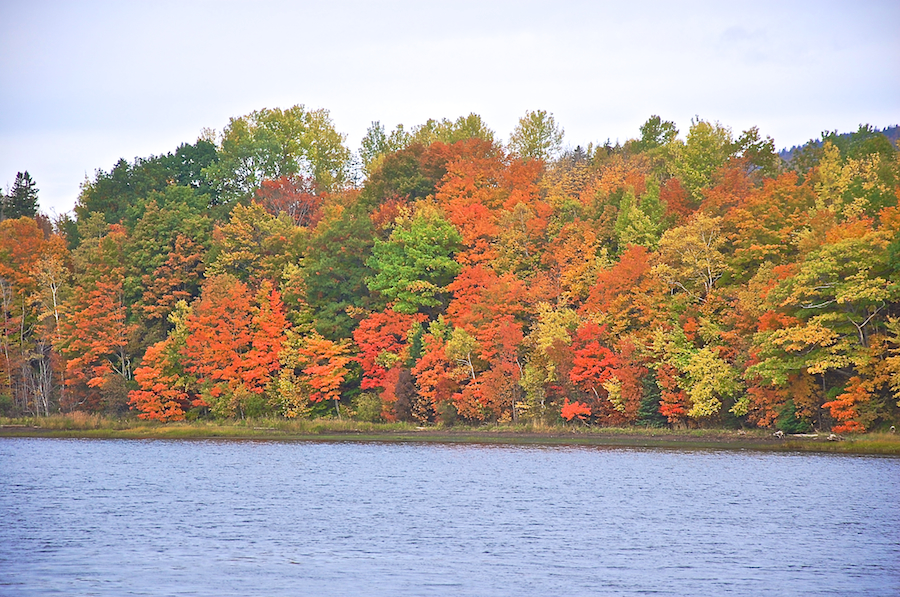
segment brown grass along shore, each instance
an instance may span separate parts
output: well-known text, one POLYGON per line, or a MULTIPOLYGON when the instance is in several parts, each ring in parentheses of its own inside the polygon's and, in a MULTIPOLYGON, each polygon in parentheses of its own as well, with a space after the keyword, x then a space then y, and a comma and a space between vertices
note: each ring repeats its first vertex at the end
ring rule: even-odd
POLYGON ((521 445, 596 446, 642 448, 747 450, 885 455, 900 456, 900 436, 888 433, 874 433, 840 436, 828 433, 788 435, 774 434, 769 430, 686 429, 650 428, 591 428, 582 426, 488 425, 481 426, 425 427, 402 423, 369 423, 346 420, 326 419, 306 420, 264 419, 215 422, 199 421, 162 424, 134 419, 115 419, 81 413, 37 418, 0 419, 0 437, 92 438, 99 439, 211 439, 297 441, 346 441, 521 445))

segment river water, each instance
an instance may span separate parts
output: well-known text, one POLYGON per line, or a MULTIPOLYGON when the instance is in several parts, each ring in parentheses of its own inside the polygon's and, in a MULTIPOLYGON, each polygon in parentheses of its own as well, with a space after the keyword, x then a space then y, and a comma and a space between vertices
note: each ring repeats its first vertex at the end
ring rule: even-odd
POLYGON ((406 596, 411 595, 494 596, 656 595, 900 595, 900 458, 742 452, 465 445, 211 441, 0 439, 0 595, 406 596))

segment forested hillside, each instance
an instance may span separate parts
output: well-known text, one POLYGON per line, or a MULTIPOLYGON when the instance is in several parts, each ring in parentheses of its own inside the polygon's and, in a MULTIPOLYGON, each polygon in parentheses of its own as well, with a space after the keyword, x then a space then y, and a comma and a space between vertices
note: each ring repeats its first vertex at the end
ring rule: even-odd
POLYGON ((752 426, 858 432, 900 423, 900 156, 886 136, 869 127, 799 148, 786 163, 755 128, 737 134, 719 123, 696 119, 683 135, 672 124, 653 115, 626 144, 564 148, 562 131, 546 111, 527 113, 504 145, 477 115, 388 131, 374 122, 357 153, 349 151, 326 111, 296 107, 253 112, 166 155, 119 162, 84 185, 73 215, 53 222, 35 212, 36 184, 26 174, 4 201, 0 231, 0 287, 3 313, 0 364, 0 415, 39 415, 80 410, 163 420, 280 415, 287 417, 335 416, 428 423, 579 420, 596 425, 752 426))

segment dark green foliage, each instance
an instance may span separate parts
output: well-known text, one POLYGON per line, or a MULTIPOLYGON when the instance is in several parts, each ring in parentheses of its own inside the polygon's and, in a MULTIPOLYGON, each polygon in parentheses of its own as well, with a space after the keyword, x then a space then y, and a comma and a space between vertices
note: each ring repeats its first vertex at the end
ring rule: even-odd
POLYGON ((663 427, 667 423, 666 419, 659 411, 661 392, 657 382, 655 372, 651 371, 642 378, 642 396, 638 412, 638 424, 642 426, 651 427, 663 427))
POLYGON ((436 415, 438 422, 445 426, 453 426, 457 420, 458 414, 456 406, 451 401, 443 401, 438 404, 436 415))
POLYGON ((673 122, 669 121, 663 121, 658 115, 653 115, 640 127, 641 137, 638 141, 632 143, 631 150, 635 152, 641 152, 654 149, 664 145, 674 140, 678 134, 678 130, 673 122))
POLYGON ((396 198, 411 201, 434 194, 436 185, 446 173, 446 158, 440 150, 447 147, 442 144, 426 149, 422 144, 414 144, 385 156, 378 167, 369 177, 361 196, 361 201, 370 206, 378 205, 391 198, 396 198))
POLYGON ((188 144, 183 144, 178 147, 174 155, 169 156, 171 170, 175 173, 175 180, 178 185, 189 187, 196 190, 198 194, 207 198, 207 204, 215 205, 219 202, 215 191, 201 171, 218 161, 218 155, 215 145, 207 140, 199 139, 194 145, 188 144))
POLYGON ((775 177, 781 172, 783 161, 775 150, 774 140, 770 137, 761 138, 757 127, 753 127, 744 131, 736 142, 737 151, 745 161, 750 172, 764 177, 775 177))
POLYGON ((14 183, 8 195, 3 196, 0 202, 0 220, 24 217, 34 218, 37 214, 38 202, 38 189, 29 173, 27 171, 17 173, 14 183))
POLYGON ((822 143, 831 142, 839 149, 843 158, 859 159, 872 154, 879 154, 886 159, 892 157, 895 150, 889 139, 879 131, 870 125, 860 125, 856 132, 847 134, 839 134, 835 132, 824 132, 822 143))
POLYGON ((365 280, 374 272, 365 264, 374 244, 374 230, 367 213, 354 206, 342 209, 338 216, 324 219, 317 227, 310 243, 304 265, 304 278, 307 294, 307 303, 317 313, 316 328, 321 335, 332 340, 349 337, 356 323, 347 313, 347 307, 366 308, 370 300, 365 280))
POLYGON ((15 410, 15 405, 12 397, 9 393, 5 392, 0 394, 0 416, 10 416, 14 414, 15 410))
POLYGON ((169 201, 186 202, 195 212, 205 210, 208 206, 217 204, 217 197, 201 171, 217 161, 216 147, 206 140, 198 140, 195 145, 183 144, 174 153, 146 158, 136 158, 133 165, 121 158, 109 173, 98 169, 94 180, 83 187, 75 212, 78 218, 82 219, 90 212, 102 213, 107 223, 122 223, 131 228, 141 218, 146 202, 152 199, 161 207, 169 201), (191 191, 171 194, 166 191, 169 186, 179 186, 191 191))
POLYGON ((788 400, 781 408, 776 424, 776 428, 786 433, 804 433, 811 430, 811 426, 809 422, 797 417, 796 408, 793 400, 788 400))
POLYGON ((76 248, 80 243, 81 238, 78 231, 78 221, 67 213, 60 215, 53 224, 55 232, 60 235, 65 239, 67 247, 70 251, 76 248))
POLYGON ((414 323, 407 339, 408 343, 409 359, 406 364, 409 368, 414 367, 416 363, 421 357, 423 353, 423 337, 426 329, 419 323, 414 323))
POLYGON ((94 181, 85 185, 75 209, 78 219, 82 220, 90 213, 101 213, 107 223, 124 223, 130 227, 140 216, 141 201, 154 191, 162 191, 169 183, 170 174, 163 157, 137 158, 133 164, 129 164, 125 159, 120 159, 109 173, 98 169, 94 181))
POLYGON ((785 167, 796 172, 800 175, 802 181, 810 170, 817 166, 823 155, 823 148, 821 142, 817 140, 812 140, 801 147, 792 149, 779 154, 785 162, 785 167))

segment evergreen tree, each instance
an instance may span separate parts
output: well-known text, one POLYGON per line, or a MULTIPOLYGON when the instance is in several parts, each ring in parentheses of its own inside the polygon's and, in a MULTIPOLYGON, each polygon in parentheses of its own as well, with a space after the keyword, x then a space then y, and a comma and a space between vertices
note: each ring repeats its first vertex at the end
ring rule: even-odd
POLYGON ((21 217, 27 217, 34 218, 37 213, 37 198, 38 190, 34 181, 26 170, 24 173, 18 172, 12 188, 8 195, 4 196, 2 202, 2 207, 0 207, 0 219, 13 219, 21 217))

